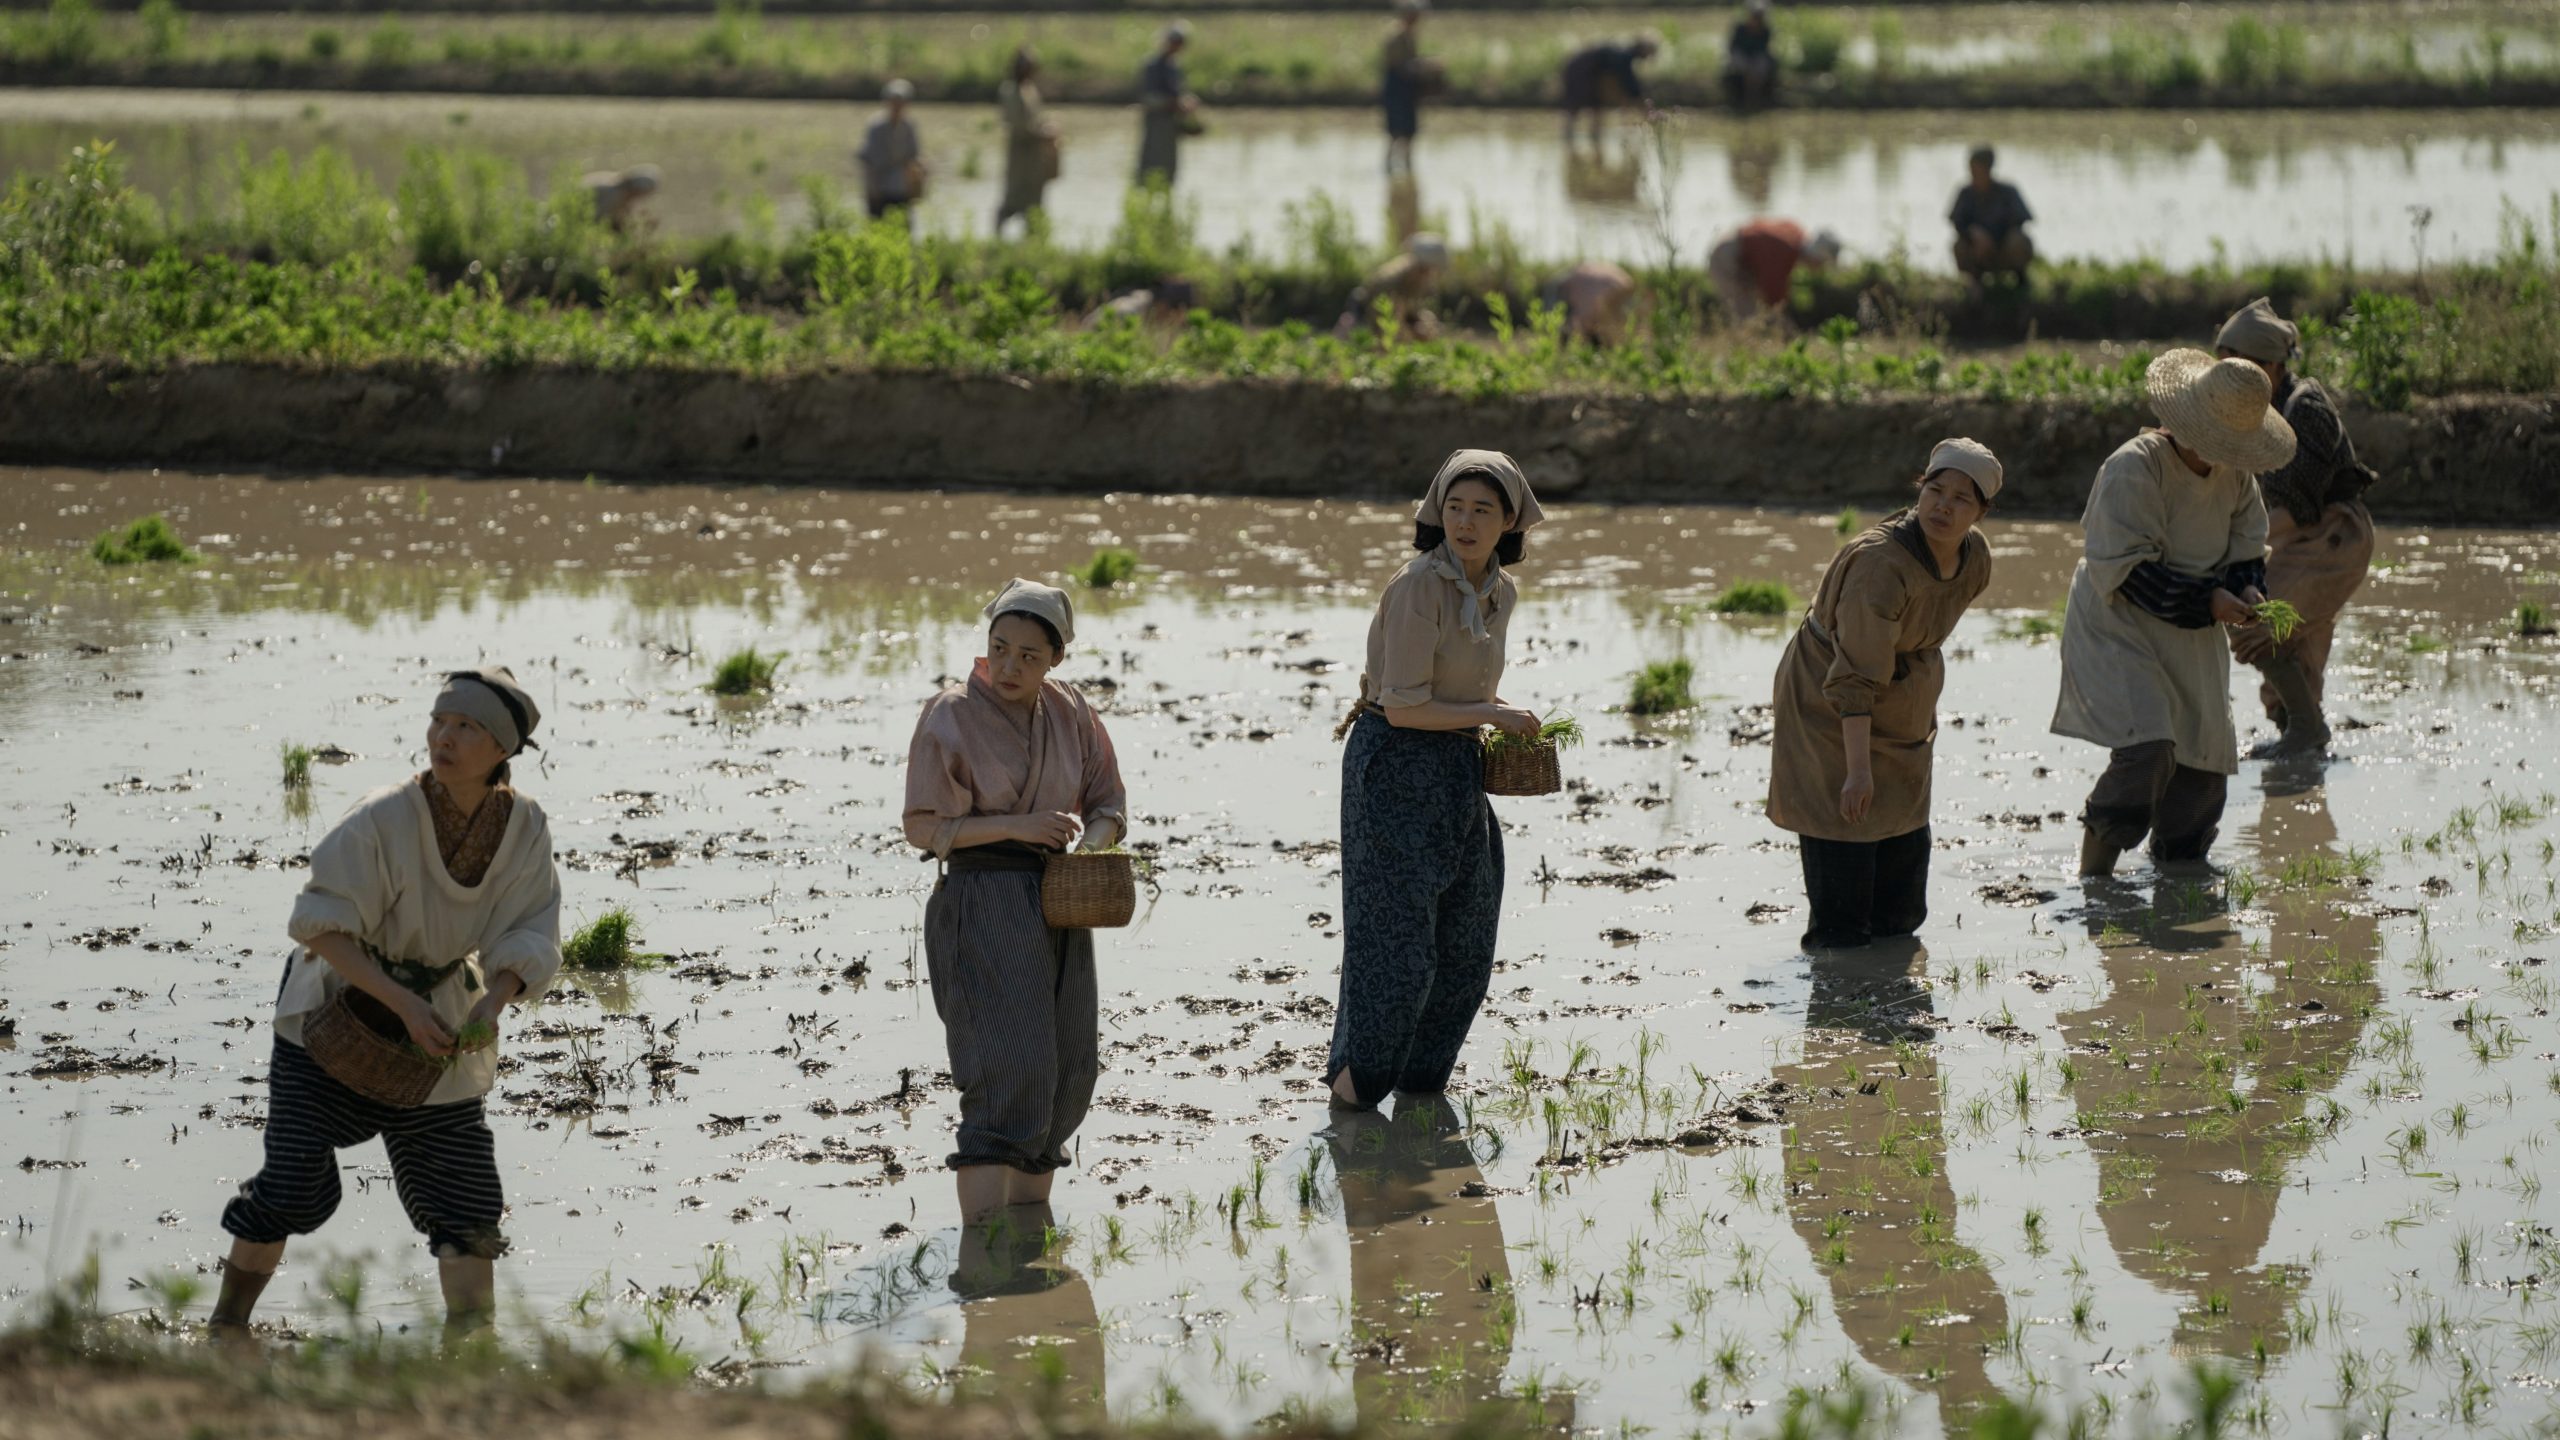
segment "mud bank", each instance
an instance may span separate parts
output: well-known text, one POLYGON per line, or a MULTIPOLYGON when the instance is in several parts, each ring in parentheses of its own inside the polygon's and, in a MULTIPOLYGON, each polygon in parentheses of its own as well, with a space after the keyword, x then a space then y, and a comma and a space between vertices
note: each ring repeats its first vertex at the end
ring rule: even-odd
MULTIPOLYGON (((890 72, 870 67, 829 73, 753 64, 727 66, 707 60, 678 66, 515 60, 499 63, 271 55, 205 59, 0 59, 0 85, 25 88, 93 87, 668 99, 709 99, 873 103, 890 72)), ((2536 76, 2352 79, 2277 85, 2146 84, 2068 77, 1869 76, 1847 83, 1830 76, 1803 77, 1783 91, 1776 108, 1785 111, 2315 111, 2525 109, 2560 107, 2560 78, 2536 76)), ((1375 105, 1374 86, 1306 83, 1277 74, 1233 77, 1203 88, 1216 105, 1290 109, 1368 108, 1375 105)), ((1513 83, 1441 95, 1434 108, 1457 110, 1546 110, 1558 103, 1555 85, 1543 74, 1513 83)), ((1052 103, 1122 105, 1139 99, 1134 73, 1063 75, 1048 84, 1052 103)), ((992 76, 926 72, 907 75, 926 103, 994 104, 998 88, 992 76)), ((1716 83, 1664 77, 1648 84, 1657 102, 1676 109, 1714 111, 1724 103, 1716 83)))
MULTIPOLYGON (((1928 443, 1945 434, 1969 434, 1997 448, 2011 468, 2002 508, 2012 514, 2076 515, 2097 464, 2146 418, 2132 409, 1970 399, 1771 400, 1569 395, 1478 402, 1454 396, 1253 384, 1116 389, 1000 378, 850 374, 764 378, 660 372, 378 370, 328 373, 213 364, 146 374, 98 368, 0 368, 0 460, 11 463, 178 464, 686 480, 1345 497, 1398 496, 1456 445, 1498 446, 1521 457, 1548 493, 1607 503, 1890 504, 1928 443)), ((2384 475, 2373 509, 2389 519, 2428 523, 2543 524, 2560 509, 2560 401, 2550 397, 2451 397, 2399 413, 2349 412, 2361 456, 2384 475)))

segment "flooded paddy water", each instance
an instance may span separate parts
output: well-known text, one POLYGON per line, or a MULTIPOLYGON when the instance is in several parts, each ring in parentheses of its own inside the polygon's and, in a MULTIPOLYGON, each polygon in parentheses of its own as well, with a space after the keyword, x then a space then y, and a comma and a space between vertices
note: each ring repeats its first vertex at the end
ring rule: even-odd
MULTIPOLYGON (((2560 185, 2560 121, 2550 112, 1967 113, 1785 114, 1743 123, 1702 115, 1683 121, 1667 166, 1630 130, 1598 161, 1568 162, 1549 114, 1434 110, 1416 146, 1417 193, 1388 195, 1377 116, 1368 110, 1211 110, 1209 134, 1186 144, 1177 195, 1196 209, 1200 239, 1218 250, 1249 239, 1267 253, 1285 245, 1295 208, 1328 198, 1367 243, 1383 244, 1393 203, 1471 246, 1503 236, 1534 258, 1657 258, 1665 215, 1681 255, 1694 264, 1718 233, 1754 213, 1780 214, 1831 227, 1867 256, 1905 247, 1920 270, 1949 270, 1943 216, 1973 145, 1992 138, 2037 212, 2037 245, 2048 255, 2189 267, 2213 262, 2330 257, 2397 271, 2443 260, 2493 255, 2511 218, 2545 228, 2560 185)), ((796 102, 128 90, 17 90, 0 93, 0 166, 13 173, 56 168, 74 144, 115 140, 137 187, 181 208, 228 204, 232 157, 335 147, 389 187, 413 144, 474 145, 520 163, 536 185, 648 161, 668 177, 650 212, 671 237, 806 222, 808 176, 859 193, 851 155, 870 107, 796 102)), ((1137 122, 1125 107, 1060 107, 1066 168, 1048 198, 1059 239, 1099 245, 1119 220, 1133 164, 1137 122)), ((916 115, 938 177, 921 222, 935 229, 982 234, 994 211, 1003 160, 992 107, 920 106, 916 115)))
MULTIPOLYGON (((1351 694, 1373 593, 1402 555, 1403 505, 5 471, 0 591, 0 1143, 8 1147, 0 1282, 22 1304, 97 1252, 109 1295, 138 1310, 221 1254, 219 1204, 256 1162, 270 1003, 300 857, 352 798, 419 768, 423 704, 440 667, 504 659, 543 702, 547 748, 519 781, 551 814, 573 921, 629 905, 657 964, 625 975, 576 974, 512 1026, 493 1107, 518 1252, 500 1267, 510 1330, 664 1331, 721 1375, 814 1373, 867 1353, 927 1387, 980 1371, 1056 1384, 1060 1403, 1245 1426, 1278 1410, 1436 1418, 1492 1395, 1559 1426, 1760 1433, 1791 1383, 1868 1382, 1924 1434, 1998 1393, 2088 1413, 2101 1432, 2183 1407, 2188 1362, 2218 1358, 2252 1381, 2242 1414, 2284 1433, 2531 1432, 2554 1423, 2560 1344, 2546 1291, 2560 1273, 2543 1185, 2560 1098, 2551 641, 2515 638, 2512 607, 2560 588, 2560 536, 2396 528, 2342 636, 2331 694, 2348 722, 2326 770, 2244 768, 2209 872, 2081 886, 2070 819, 2101 756, 2046 734, 2057 660, 2043 629, 2077 553, 2073 526, 1994 519, 1995 583, 1953 642, 1936 799, 1935 906, 1920 949, 1809 961, 1793 849, 1762 820, 1767 690, 1786 626, 1704 613, 1729 582, 1774 577, 1807 594, 1837 540, 1828 514, 1569 506, 1531 542, 1509 696, 1590 727, 1563 796, 1500 802, 1510 865, 1501 965, 1444 1123, 1331 1121, 1318 1082, 1338 963, 1333 720, 1351 694), (965 1270, 943 1170, 954 1114, 916 930, 932 872, 897 839, 902 762, 917 703, 976 653, 978 604, 1009 574, 1053 575, 1106 542, 1134 547, 1149 567, 1128 592, 1091 596, 1067 665, 1109 717, 1157 885, 1133 928, 1102 936, 1105 1077, 1044 1258, 965 1270), (84 548, 107 524, 158 511, 205 554, 201 565, 102 570, 84 548), (1700 708, 1649 722, 1613 710, 1638 665, 1677 654, 1698 665, 1700 708), (703 693, 719 656, 749 643, 788 654, 773 698, 742 706, 703 693), (302 807, 278 783, 283 742, 335 747, 302 807)), ((335 1223, 294 1252, 267 1308, 305 1330, 339 1325, 325 1259, 370 1256, 367 1322, 429 1324, 428 1268, 369 1149, 335 1223)))

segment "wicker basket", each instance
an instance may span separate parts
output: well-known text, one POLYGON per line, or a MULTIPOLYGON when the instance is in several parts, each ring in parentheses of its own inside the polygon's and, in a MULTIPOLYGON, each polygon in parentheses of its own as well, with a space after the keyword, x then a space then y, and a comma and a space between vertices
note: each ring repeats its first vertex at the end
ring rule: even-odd
POLYGON ((1540 796, 1558 793, 1563 788, 1558 748, 1552 741, 1542 739, 1485 745, 1483 764, 1483 783, 1486 794, 1505 796, 1540 796))
POLYGON ((406 1028, 382 1001, 350 987, 308 1017, 304 1026, 304 1048, 325 1072, 362 1096, 381 1103, 406 1108, 422 1105, 446 1073, 443 1064, 410 1048, 406 1028))
POLYGON ((1045 860, 1041 888, 1044 921, 1054 929, 1118 928, 1129 924, 1136 909, 1136 877, 1133 856, 1124 852, 1050 854, 1045 860))

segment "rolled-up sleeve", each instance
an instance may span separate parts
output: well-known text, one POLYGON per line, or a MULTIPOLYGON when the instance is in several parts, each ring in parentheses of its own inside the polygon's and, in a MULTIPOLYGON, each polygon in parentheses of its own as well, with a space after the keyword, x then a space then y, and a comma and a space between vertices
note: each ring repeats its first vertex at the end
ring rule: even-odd
POLYGON ((1383 652, 1381 672, 1376 678, 1379 705, 1389 708, 1417 706, 1434 700, 1433 680, 1442 627, 1439 602, 1449 585, 1422 571, 1413 570, 1397 576, 1382 598, 1378 620, 1382 628, 1383 652))
POLYGON ((1837 715, 1846 718, 1872 714, 1878 697, 1892 682, 1906 594, 1891 566, 1880 563, 1861 563, 1860 557, 1850 557, 1831 625, 1834 655, 1821 689, 1837 715))
POLYGON ((911 844, 940 858, 948 858, 961 821, 971 814, 973 799, 965 757, 939 722, 937 712, 942 702, 939 697, 926 703, 911 742, 906 775, 906 796, 903 818, 905 835, 911 844))
POLYGON ((369 810, 359 810, 327 833, 311 853, 309 877, 296 899, 287 926, 292 940, 304 946, 324 934, 341 933, 362 939, 376 928, 389 904, 393 888, 385 869, 380 842, 369 810))
POLYGON ((2164 558, 2168 519, 2157 486, 2148 472, 2148 463, 2136 455, 2120 454, 2103 464, 2084 515, 2084 560, 2090 580, 2100 594, 2113 597, 2140 564, 2164 558))
POLYGON ((481 960, 485 973, 512 971, 521 978, 523 995, 536 999, 545 995, 562 964, 560 941, 561 886, 547 831, 540 839, 541 858, 511 896, 511 911, 497 937, 482 949, 481 960))

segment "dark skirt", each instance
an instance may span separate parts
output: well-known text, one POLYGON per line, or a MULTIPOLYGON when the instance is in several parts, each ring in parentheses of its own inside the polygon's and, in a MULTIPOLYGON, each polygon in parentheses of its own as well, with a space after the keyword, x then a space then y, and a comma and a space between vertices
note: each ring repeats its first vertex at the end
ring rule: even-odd
POLYGON ((1347 1068, 1360 1100, 1373 1105, 1394 1090, 1433 1094, 1444 1089, 1487 989, 1495 957, 1504 866, 1500 829, 1482 789, 1482 743, 1474 731, 1439 732, 1396 728, 1373 710, 1354 723, 1344 750, 1341 813, 1344 955, 1335 1025, 1326 1072, 1328 1084, 1347 1068))

